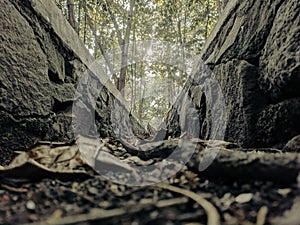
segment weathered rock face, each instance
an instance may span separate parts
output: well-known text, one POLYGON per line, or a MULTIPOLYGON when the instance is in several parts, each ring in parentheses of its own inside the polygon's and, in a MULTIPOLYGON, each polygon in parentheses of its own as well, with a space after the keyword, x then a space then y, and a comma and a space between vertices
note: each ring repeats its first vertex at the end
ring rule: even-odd
POLYGON ((294 137, 289 141, 287 143, 284 147, 283 149, 286 151, 289 151, 300 152, 300 135, 299 135, 295 137, 294 137))
MULTIPOLYGON (((0 7, 0 129, 0 164, 8 162, 11 158, 14 150, 26 150, 37 140, 66 141, 71 140, 74 135, 71 127, 72 115, 72 106, 78 79, 87 71, 96 77, 97 70, 89 67, 94 61, 78 38, 76 34, 65 20, 56 6, 52 1, 3 0, 0 4, 6 7, 0 7)), ((136 132, 144 132, 143 128, 130 116, 116 90, 109 84, 99 89, 100 93, 97 102, 97 108, 94 114, 92 112, 88 115, 95 115, 98 132, 101 136, 113 136, 120 131, 115 130, 114 124, 127 128, 131 125, 136 132)), ((122 135, 132 135, 132 129, 122 129, 122 135)), ((101 83, 106 78, 98 76, 95 82, 101 83)), ((87 111, 87 105, 83 104, 82 109, 87 111)))
MULTIPOLYGON (((246 147, 282 147, 290 139, 300 133, 300 22, 300 1, 288 0, 270 0, 266 1, 254 0, 248 1, 232 0, 228 2, 221 18, 206 44, 201 55, 204 62, 211 68, 223 91, 227 107, 228 123, 225 135, 226 140, 237 142, 246 147)), ((210 120, 205 101, 200 103, 204 98, 199 95, 194 100, 199 110, 199 120, 203 123, 200 127, 202 137, 208 138, 210 120), (202 132, 204 126, 209 126, 202 132)), ((172 134, 178 134, 178 120, 181 116, 170 110, 168 126, 172 134)), ((190 81, 186 85, 183 91, 193 96, 200 92, 197 88, 200 84, 194 84, 190 81)), ((195 76, 203 76, 200 71, 195 71, 195 76)))

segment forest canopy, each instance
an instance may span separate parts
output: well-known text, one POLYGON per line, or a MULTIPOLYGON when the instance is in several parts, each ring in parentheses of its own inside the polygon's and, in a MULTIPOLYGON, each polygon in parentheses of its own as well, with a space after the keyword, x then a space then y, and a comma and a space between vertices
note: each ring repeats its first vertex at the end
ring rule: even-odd
POLYGON ((160 123, 164 115, 182 88, 187 76, 186 72, 176 66, 172 66, 157 62, 141 63, 137 63, 127 66, 128 55, 135 53, 136 49, 129 44, 141 41, 160 41, 169 43, 180 46, 180 54, 182 66, 186 64, 186 54, 197 55, 201 50, 220 14, 222 7, 222 1, 220 0, 143 0, 116 0, 112 1, 104 0, 55 0, 56 4, 62 11, 66 18, 82 40, 85 45, 96 59, 101 57, 105 58, 107 71, 113 82, 128 102, 130 106, 130 110, 135 113, 140 120, 144 125, 150 124, 155 127, 160 123), (117 70, 113 70, 114 59, 108 59, 105 54, 113 49, 118 49, 121 53, 121 58, 122 66, 117 70))

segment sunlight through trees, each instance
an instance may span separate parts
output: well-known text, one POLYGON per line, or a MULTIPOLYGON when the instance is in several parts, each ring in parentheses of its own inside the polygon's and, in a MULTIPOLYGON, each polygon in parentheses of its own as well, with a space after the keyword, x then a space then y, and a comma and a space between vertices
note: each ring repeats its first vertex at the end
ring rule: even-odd
POLYGON ((113 1, 105 0, 54 0, 68 20, 70 24, 78 34, 90 52, 95 58, 104 57, 107 69, 107 74, 110 75, 113 82, 128 102, 133 112, 137 115, 144 125, 150 124, 154 127, 161 122, 162 118, 180 91, 188 75, 183 71, 186 64, 186 54, 198 55, 217 20, 222 8, 222 0, 181 0, 117 0, 113 1), (128 44, 146 40, 153 40, 166 42, 180 46, 180 68, 157 62, 145 63, 138 63, 127 66, 128 55, 134 54, 136 50, 132 44, 130 50, 128 44), (118 49, 121 53, 121 59, 109 58, 104 54, 112 49, 118 49), (116 60, 120 60, 122 66, 116 70, 114 65, 116 60))

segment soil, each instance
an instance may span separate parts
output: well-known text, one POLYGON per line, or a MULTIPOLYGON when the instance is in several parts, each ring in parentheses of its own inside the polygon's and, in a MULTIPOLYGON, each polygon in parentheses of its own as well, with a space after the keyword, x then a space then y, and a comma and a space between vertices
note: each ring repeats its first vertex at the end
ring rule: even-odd
MULTIPOLYGON (((0 191, 0 224, 125 224, 144 224, 184 224, 188 225, 207 224, 300 224, 299 208, 300 194, 299 175, 298 180, 281 182, 280 179, 275 180, 269 179, 263 180, 247 179, 247 173, 242 177, 235 177, 235 180, 227 179, 225 173, 216 171, 214 175, 202 173, 193 173, 189 167, 184 167, 175 175, 163 182, 170 186, 180 188, 180 192, 173 191, 156 184, 151 186, 139 187, 131 187, 114 183, 99 175, 95 174, 88 178, 70 176, 66 179, 58 179, 54 177, 46 177, 37 181, 17 179, 2 179, 0 191), (215 213, 211 212, 185 193, 185 189, 208 201, 218 211, 215 213), (220 223, 209 221, 208 212, 216 219, 220 216, 220 223)), ((283 158, 287 157, 290 153, 280 152, 283 158)), ((260 158, 261 152, 252 153, 260 158)))

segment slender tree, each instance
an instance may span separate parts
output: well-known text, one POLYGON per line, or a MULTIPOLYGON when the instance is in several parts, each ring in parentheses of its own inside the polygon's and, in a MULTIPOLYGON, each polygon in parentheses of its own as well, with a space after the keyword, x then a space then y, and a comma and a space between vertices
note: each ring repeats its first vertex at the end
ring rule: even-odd
POLYGON ((76 32, 77 28, 77 27, 75 19, 74 4, 74 0, 67 0, 68 16, 68 20, 70 24, 76 32))
POLYGON ((110 74, 116 86, 130 103, 131 107, 139 116, 143 120, 149 120, 153 117, 163 114, 180 91, 186 79, 185 69, 189 62, 186 56, 198 54, 218 17, 222 7, 228 1, 216 0, 124 0, 54 0, 61 9, 73 28, 77 31, 80 37, 89 50, 96 58, 100 56, 105 59, 107 73, 110 74), (174 54, 177 54, 178 66, 170 66, 164 65, 159 62, 149 64, 145 62, 142 64, 134 63, 133 65, 127 66, 130 54, 135 55, 137 50, 133 44, 131 49, 129 49, 129 41, 136 42, 144 40, 156 40, 165 41, 182 47, 174 54), (111 49, 119 49, 121 54, 115 54, 109 55, 105 54, 111 49), (154 89, 158 97, 146 98, 154 89), (139 98, 143 100, 136 103, 139 98))

